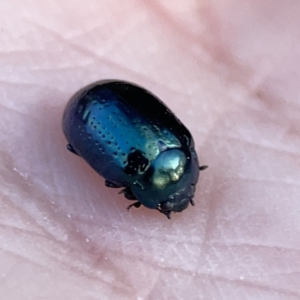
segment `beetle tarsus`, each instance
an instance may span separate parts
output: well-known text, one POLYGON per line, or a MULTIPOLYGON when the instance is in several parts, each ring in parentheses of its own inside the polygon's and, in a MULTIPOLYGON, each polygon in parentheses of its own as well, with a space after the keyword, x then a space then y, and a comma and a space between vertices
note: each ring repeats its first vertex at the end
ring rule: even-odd
POLYGON ((69 145, 68 143, 67 148, 71 153, 72 153, 76 155, 78 155, 78 154, 70 143, 69 145))
POLYGON ((193 206, 195 206, 195 201, 194 203, 193 199, 190 199, 190 204, 193 206))
POLYGON ((120 186, 110 181, 106 180, 105 181, 105 186, 111 188, 120 188, 120 186))
POLYGON ((141 204, 140 202, 136 202, 132 204, 127 207, 128 212, 132 207, 134 207, 138 208, 142 205, 141 204))
POLYGON ((125 187, 127 188, 123 189, 118 193, 120 194, 124 194, 124 197, 128 199, 129 200, 137 200, 135 196, 132 192, 130 188, 129 187, 125 187))
POLYGON ((199 166, 199 170, 202 171, 208 168, 208 166, 206 165, 202 165, 204 166, 199 166))

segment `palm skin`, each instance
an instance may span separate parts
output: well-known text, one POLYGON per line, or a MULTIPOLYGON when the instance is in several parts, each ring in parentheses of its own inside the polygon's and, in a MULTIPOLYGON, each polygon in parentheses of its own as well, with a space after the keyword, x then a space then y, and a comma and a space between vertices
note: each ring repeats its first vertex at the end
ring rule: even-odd
POLYGON ((88 1, 5 1, 0 4, 2 15, 0 58, 1 63, 0 174, 0 287, 2 298, 7 300, 32 299, 92 299, 222 299, 289 300, 300 299, 300 226, 299 185, 300 177, 299 90, 300 66, 299 43, 299 1, 218 0, 210 1, 88 1), (161 98, 187 126, 193 134, 200 163, 209 165, 209 169, 201 174, 195 198, 195 206, 173 216, 171 221, 156 212, 143 208, 126 211, 127 201, 114 190, 105 187, 103 179, 98 176, 79 158, 67 152, 61 128, 61 116, 66 102, 76 90, 94 81, 108 78, 124 79, 145 87, 161 98))

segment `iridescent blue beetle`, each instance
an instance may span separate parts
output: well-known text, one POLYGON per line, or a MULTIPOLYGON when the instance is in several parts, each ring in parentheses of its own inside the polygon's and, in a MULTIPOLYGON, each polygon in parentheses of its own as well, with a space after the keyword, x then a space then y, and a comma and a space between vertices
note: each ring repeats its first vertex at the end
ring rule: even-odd
POLYGON ((69 143, 67 149, 80 156, 98 173, 105 179, 105 186, 113 188, 122 188, 121 192, 128 200, 138 200, 127 208, 144 206, 151 209, 155 209, 169 217, 172 212, 180 212, 187 208, 188 204, 194 205, 193 199, 199 175, 199 170, 205 170, 207 166, 200 167, 195 149, 194 141, 189 131, 159 99, 144 89, 127 82, 111 80, 96 82, 78 91, 70 100, 64 112, 62 125, 64 133, 69 143))

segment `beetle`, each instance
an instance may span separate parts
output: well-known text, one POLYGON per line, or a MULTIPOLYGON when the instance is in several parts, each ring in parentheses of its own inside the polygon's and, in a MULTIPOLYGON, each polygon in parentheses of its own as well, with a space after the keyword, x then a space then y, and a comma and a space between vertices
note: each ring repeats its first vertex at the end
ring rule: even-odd
POLYGON ((137 200, 126 208, 144 206, 148 208, 157 210, 165 215, 170 219, 171 212, 180 212, 187 208, 189 204, 194 205, 193 199, 200 172, 208 167, 199 165, 193 138, 189 131, 162 101, 145 89, 129 82, 114 80, 104 80, 95 82, 81 89, 71 97, 63 113, 62 128, 68 142, 67 149, 73 153, 83 158, 93 169, 105 179, 105 186, 112 188, 122 188, 121 192, 127 200, 137 200))

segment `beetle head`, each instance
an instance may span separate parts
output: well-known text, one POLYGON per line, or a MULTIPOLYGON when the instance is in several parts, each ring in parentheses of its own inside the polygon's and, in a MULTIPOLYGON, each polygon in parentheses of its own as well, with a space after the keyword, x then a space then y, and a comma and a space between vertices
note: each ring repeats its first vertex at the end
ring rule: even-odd
POLYGON ((147 207, 157 209, 169 218, 171 212, 180 212, 187 208, 189 203, 193 203, 192 199, 195 191, 195 186, 198 180, 199 174, 199 166, 197 156, 193 149, 169 148, 159 154, 146 171, 144 175, 140 179, 138 185, 132 188, 134 193, 142 204, 147 207))
POLYGON ((170 216, 171 212, 180 212, 187 208, 189 203, 193 203, 193 201, 189 198, 185 198, 176 202, 172 201, 166 201, 159 204, 157 209, 162 213, 165 214, 170 220, 170 216))

